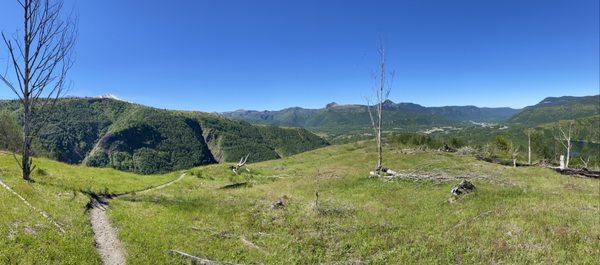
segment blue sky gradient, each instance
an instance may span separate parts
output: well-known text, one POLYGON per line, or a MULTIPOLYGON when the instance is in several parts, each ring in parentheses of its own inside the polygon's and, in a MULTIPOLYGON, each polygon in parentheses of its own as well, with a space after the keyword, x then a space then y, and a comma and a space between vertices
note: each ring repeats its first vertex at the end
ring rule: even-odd
MULTIPOLYGON (((161 108, 212 111, 223 111, 239 109, 279 109, 292 106, 319 108, 332 101, 340 103, 361 103, 375 83, 370 74, 377 66, 376 49, 380 38, 384 39, 388 50, 390 66, 396 70, 396 81, 390 98, 397 102, 413 102, 427 106, 462 105, 521 107, 534 104, 548 96, 599 94, 599 8, 597 0, 479 0, 329 1, 268 1, 116 0, 65 0, 66 6, 75 9, 79 18, 79 37, 76 49, 77 61, 70 75, 74 85, 69 94, 77 96, 93 96, 109 93, 130 101, 161 108)), ((14 0, 2 0, 0 4, 0 30, 11 34, 21 25, 21 14, 14 0)), ((6 66, 6 52, 4 48, 0 52, 0 71, 6 66)), ((0 87, 0 98, 14 98, 6 87, 0 87)))

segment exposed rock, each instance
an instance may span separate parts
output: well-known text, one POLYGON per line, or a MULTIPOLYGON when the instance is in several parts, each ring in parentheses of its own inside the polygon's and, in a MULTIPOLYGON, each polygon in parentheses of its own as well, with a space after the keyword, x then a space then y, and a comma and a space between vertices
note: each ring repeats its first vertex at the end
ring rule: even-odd
POLYGON ((288 197, 286 196, 284 196, 280 198, 279 199, 272 203, 271 208, 274 209, 280 209, 285 208, 286 205, 287 207, 288 197))
POLYGON ((381 169, 373 171, 370 172, 370 177, 374 177, 379 178, 377 177, 391 178, 395 178, 398 173, 388 168, 382 167, 381 169))
POLYGON ((476 189, 474 185, 470 182, 466 180, 463 180, 459 185, 453 188, 452 187, 451 193, 456 196, 457 196, 473 192, 476 189))
POLYGON ((444 145, 441 149, 441 151, 445 152, 449 152, 454 153, 452 152, 457 152, 457 149, 450 146, 446 144, 444 144, 444 145))

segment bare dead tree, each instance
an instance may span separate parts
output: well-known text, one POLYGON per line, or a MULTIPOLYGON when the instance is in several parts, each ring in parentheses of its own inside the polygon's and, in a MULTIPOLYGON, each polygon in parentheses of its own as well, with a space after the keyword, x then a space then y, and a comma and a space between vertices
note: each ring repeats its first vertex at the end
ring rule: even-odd
POLYGON ((565 168, 569 168, 570 156, 572 145, 571 139, 572 133, 573 122, 569 122, 565 132, 565 130, 560 124, 557 126, 560 133, 559 138, 558 136, 559 141, 563 146, 566 149, 565 168))
POLYGON ((235 165, 231 166, 231 170, 237 175, 239 174, 239 170, 245 165, 250 154, 245 155, 247 156, 241 158, 239 162, 235 165))
POLYGON ((590 160, 590 156, 586 156, 588 157, 585 159, 582 158, 584 157, 580 157, 581 162, 584 169, 588 169, 588 167, 590 160))
POLYGON ((520 152, 520 148, 516 144, 512 144, 510 150, 511 158, 513 163, 513 167, 516 167, 517 165, 517 159, 520 152))
POLYGON ((372 106, 371 101, 368 97, 366 98, 367 104, 367 108, 373 129, 376 136, 377 152, 377 162, 375 172, 381 172, 383 160, 382 153, 382 133, 383 109, 383 104, 389 97, 391 91, 394 72, 387 72, 386 65, 386 50, 382 42, 377 52, 380 58, 379 73, 374 77, 379 80, 379 85, 375 88, 376 106, 372 106), (373 115, 372 107, 375 107, 375 115, 373 115))
POLYGON ((532 152, 531 141, 531 137, 535 130, 531 128, 525 130, 525 134, 527 135, 528 141, 528 165, 531 165, 532 162, 531 161, 532 152))
POLYGON ((23 13, 23 28, 11 37, 1 34, 9 56, 9 66, 4 74, 0 74, 0 79, 17 97, 23 108, 22 121, 22 143, 20 165, 24 180, 30 180, 30 176, 35 167, 32 163, 32 141, 49 117, 58 98, 63 95, 67 87, 67 74, 73 63, 72 51, 76 40, 76 21, 71 17, 64 19, 62 15, 63 4, 62 0, 15 0, 21 6, 23 13))

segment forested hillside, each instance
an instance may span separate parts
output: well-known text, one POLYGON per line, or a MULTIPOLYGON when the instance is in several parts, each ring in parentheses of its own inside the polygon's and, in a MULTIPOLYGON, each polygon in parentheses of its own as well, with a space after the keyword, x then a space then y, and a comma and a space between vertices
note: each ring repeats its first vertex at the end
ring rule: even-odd
POLYGON ((549 162, 558 163, 560 155, 567 155, 561 130, 568 134, 570 127, 572 149, 570 153, 571 165, 576 167, 589 166, 599 166, 600 156, 600 105, 599 96, 588 96, 586 97, 550 97, 533 106, 527 107, 521 112, 516 114, 506 122, 497 124, 486 123, 464 124, 449 129, 429 130, 422 130, 418 132, 408 133, 393 131, 387 131, 389 138, 393 140, 420 146, 426 145, 430 148, 437 149, 444 145, 456 148, 467 146, 481 151, 485 150, 493 152, 506 158, 510 157, 510 152, 515 152, 520 159, 527 160, 528 151, 528 131, 531 135, 532 158, 537 161, 542 160, 549 162))
POLYGON ((509 119, 508 122, 515 124, 537 125, 547 123, 555 122, 561 120, 570 120, 588 117, 596 115, 600 115, 600 95, 594 95, 596 96, 576 97, 567 96, 561 97, 549 97, 543 100, 539 103, 533 106, 527 107, 522 111, 509 119))
MULTIPOLYGON (((236 121, 206 113, 162 110, 111 99, 91 98, 69 98, 59 100, 53 114, 49 116, 47 125, 41 128, 35 147, 37 154, 68 163, 81 163, 92 166, 102 167, 109 166, 117 169, 147 174, 187 168, 212 163, 237 161, 240 157, 250 154, 249 161, 255 162, 278 158, 324 146, 328 143, 315 135, 303 129, 283 129, 274 127, 254 126, 242 121, 236 121)), ((4 113, 1 117, 6 120, 19 116, 20 110, 19 105, 12 101, 1 101, 0 108, 4 113)), ((38 117, 39 122, 45 117, 38 117)), ((2 123, 10 125, 10 121, 2 123)))

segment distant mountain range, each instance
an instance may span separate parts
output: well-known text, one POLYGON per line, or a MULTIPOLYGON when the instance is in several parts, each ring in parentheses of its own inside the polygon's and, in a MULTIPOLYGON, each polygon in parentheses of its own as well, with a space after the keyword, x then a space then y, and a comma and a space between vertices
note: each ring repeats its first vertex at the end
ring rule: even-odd
MULTIPOLYGON (((335 103, 329 103, 325 108, 317 109, 306 109, 297 107, 274 111, 262 111, 240 110, 222 113, 222 115, 229 118, 247 121, 256 124, 261 124, 307 128, 316 131, 331 131, 335 128, 344 130, 351 129, 364 129, 369 127, 370 121, 367 105, 339 105, 335 103)), ((411 103, 396 103, 388 100, 383 103, 384 113, 384 126, 389 129, 401 127, 409 129, 427 126, 433 126, 450 125, 462 122, 502 122, 508 119, 520 111, 519 109, 505 108, 482 108, 471 106, 426 107, 411 103)))
MULTIPOLYGON (((426 107, 412 103, 395 103, 389 100, 384 102, 384 127, 387 131, 404 132, 422 131, 432 127, 447 126, 460 126, 469 123, 496 123, 508 125, 533 126, 565 120, 570 120, 599 115, 599 95, 594 96, 574 97, 570 96, 558 97, 549 97, 543 100, 538 104, 521 109, 505 108, 485 108, 473 106, 460 106, 426 107)), ((222 113, 223 116, 256 124, 296 127, 301 127, 318 133, 322 133, 330 139, 340 136, 367 133, 371 132, 369 113, 366 105, 340 105, 336 103, 329 103, 326 107, 318 109, 308 109, 296 107, 275 111, 240 110, 222 113)))

